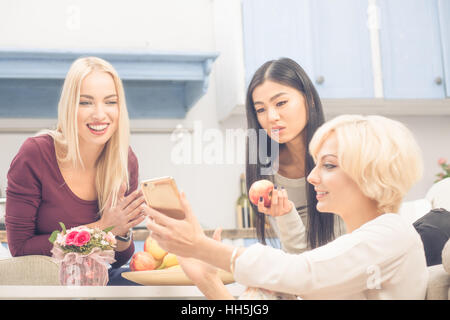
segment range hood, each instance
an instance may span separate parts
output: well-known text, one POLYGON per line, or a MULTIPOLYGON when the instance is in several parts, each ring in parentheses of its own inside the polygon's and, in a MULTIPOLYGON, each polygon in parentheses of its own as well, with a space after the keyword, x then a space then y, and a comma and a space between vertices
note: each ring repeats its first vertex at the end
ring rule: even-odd
POLYGON ((161 52, 141 50, 91 50, 9 49, 1 48, 0 53, 0 118, 57 118, 57 107, 63 82, 69 68, 73 61, 82 56, 95 56, 105 59, 113 65, 123 81, 130 119, 151 118, 179 119, 184 118, 189 109, 207 92, 212 65, 217 57, 218 53, 174 52, 161 52))

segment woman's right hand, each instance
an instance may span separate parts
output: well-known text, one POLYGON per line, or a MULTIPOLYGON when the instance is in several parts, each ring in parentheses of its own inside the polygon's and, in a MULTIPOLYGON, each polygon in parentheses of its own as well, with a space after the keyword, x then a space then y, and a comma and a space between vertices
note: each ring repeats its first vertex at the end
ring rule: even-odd
POLYGON ((126 187, 126 183, 123 183, 119 190, 116 206, 112 207, 112 196, 109 197, 106 203, 100 222, 104 229, 113 226, 115 227, 110 231, 115 235, 123 236, 128 233, 130 229, 142 222, 143 222, 146 216, 141 205, 145 203, 145 199, 140 188, 125 197, 126 187))

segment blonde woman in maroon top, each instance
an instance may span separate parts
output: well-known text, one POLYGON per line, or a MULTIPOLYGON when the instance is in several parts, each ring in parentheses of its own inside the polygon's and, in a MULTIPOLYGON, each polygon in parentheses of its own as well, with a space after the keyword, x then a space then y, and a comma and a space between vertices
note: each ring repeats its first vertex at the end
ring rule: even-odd
POLYGON ((114 225, 112 232, 118 240, 113 268, 119 267, 128 261, 134 252, 134 245, 130 235, 131 228, 142 222, 145 218, 141 207, 144 202, 143 196, 138 189, 138 162, 129 145, 129 122, 122 83, 116 71, 108 62, 96 57, 79 58, 73 63, 65 79, 58 108, 58 121, 56 130, 48 130, 26 140, 13 160, 7 176, 8 182, 5 221, 9 248, 13 256, 34 255, 51 255, 50 251, 52 246, 48 239, 52 231, 60 228, 58 222, 63 222, 67 228, 84 225, 103 229, 114 225))

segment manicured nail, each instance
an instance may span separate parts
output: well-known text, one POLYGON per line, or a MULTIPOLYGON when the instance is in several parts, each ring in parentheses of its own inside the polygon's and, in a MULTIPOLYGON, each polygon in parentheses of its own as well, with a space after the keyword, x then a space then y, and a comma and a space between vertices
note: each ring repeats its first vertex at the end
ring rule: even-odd
POLYGON ((259 202, 262 202, 263 201, 263 197, 261 196, 260 195, 259 202))

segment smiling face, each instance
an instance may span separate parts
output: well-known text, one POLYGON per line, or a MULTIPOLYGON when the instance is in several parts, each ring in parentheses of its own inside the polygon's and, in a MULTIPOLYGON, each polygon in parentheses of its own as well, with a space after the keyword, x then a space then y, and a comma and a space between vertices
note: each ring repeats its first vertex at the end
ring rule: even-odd
POLYGON ((118 127, 119 113, 118 98, 114 81, 112 77, 109 73, 95 70, 86 76, 81 83, 80 94, 80 99, 77 116, 78 132, 80 143, 92 144, 100 146, 105 145, 112 136, 118 127))
POLYGON ((315 166, 307 178, 307 181, 313 185, 317 194, 317 210, 321 212, 328 212, 338 214, 344 219, 350 215, 356 208, 360 208, 371 201, 364 195, 355 181, 351 179, 349 175, 339 166, 338 155, 338 140, 333 132, 329 137, 325 139, 316 157, 317 161, 315 166))
POLYGON ((262 128, 266 130, 267 134, 274 140, 280 143, 286 143, 291 141, 296 138, 299 138, 307 123, 307 115, 305 98, 301 92, 289 86, 283 85, 279 83, 267 80, 254 89, 252 96, 258 121, 262 128))

